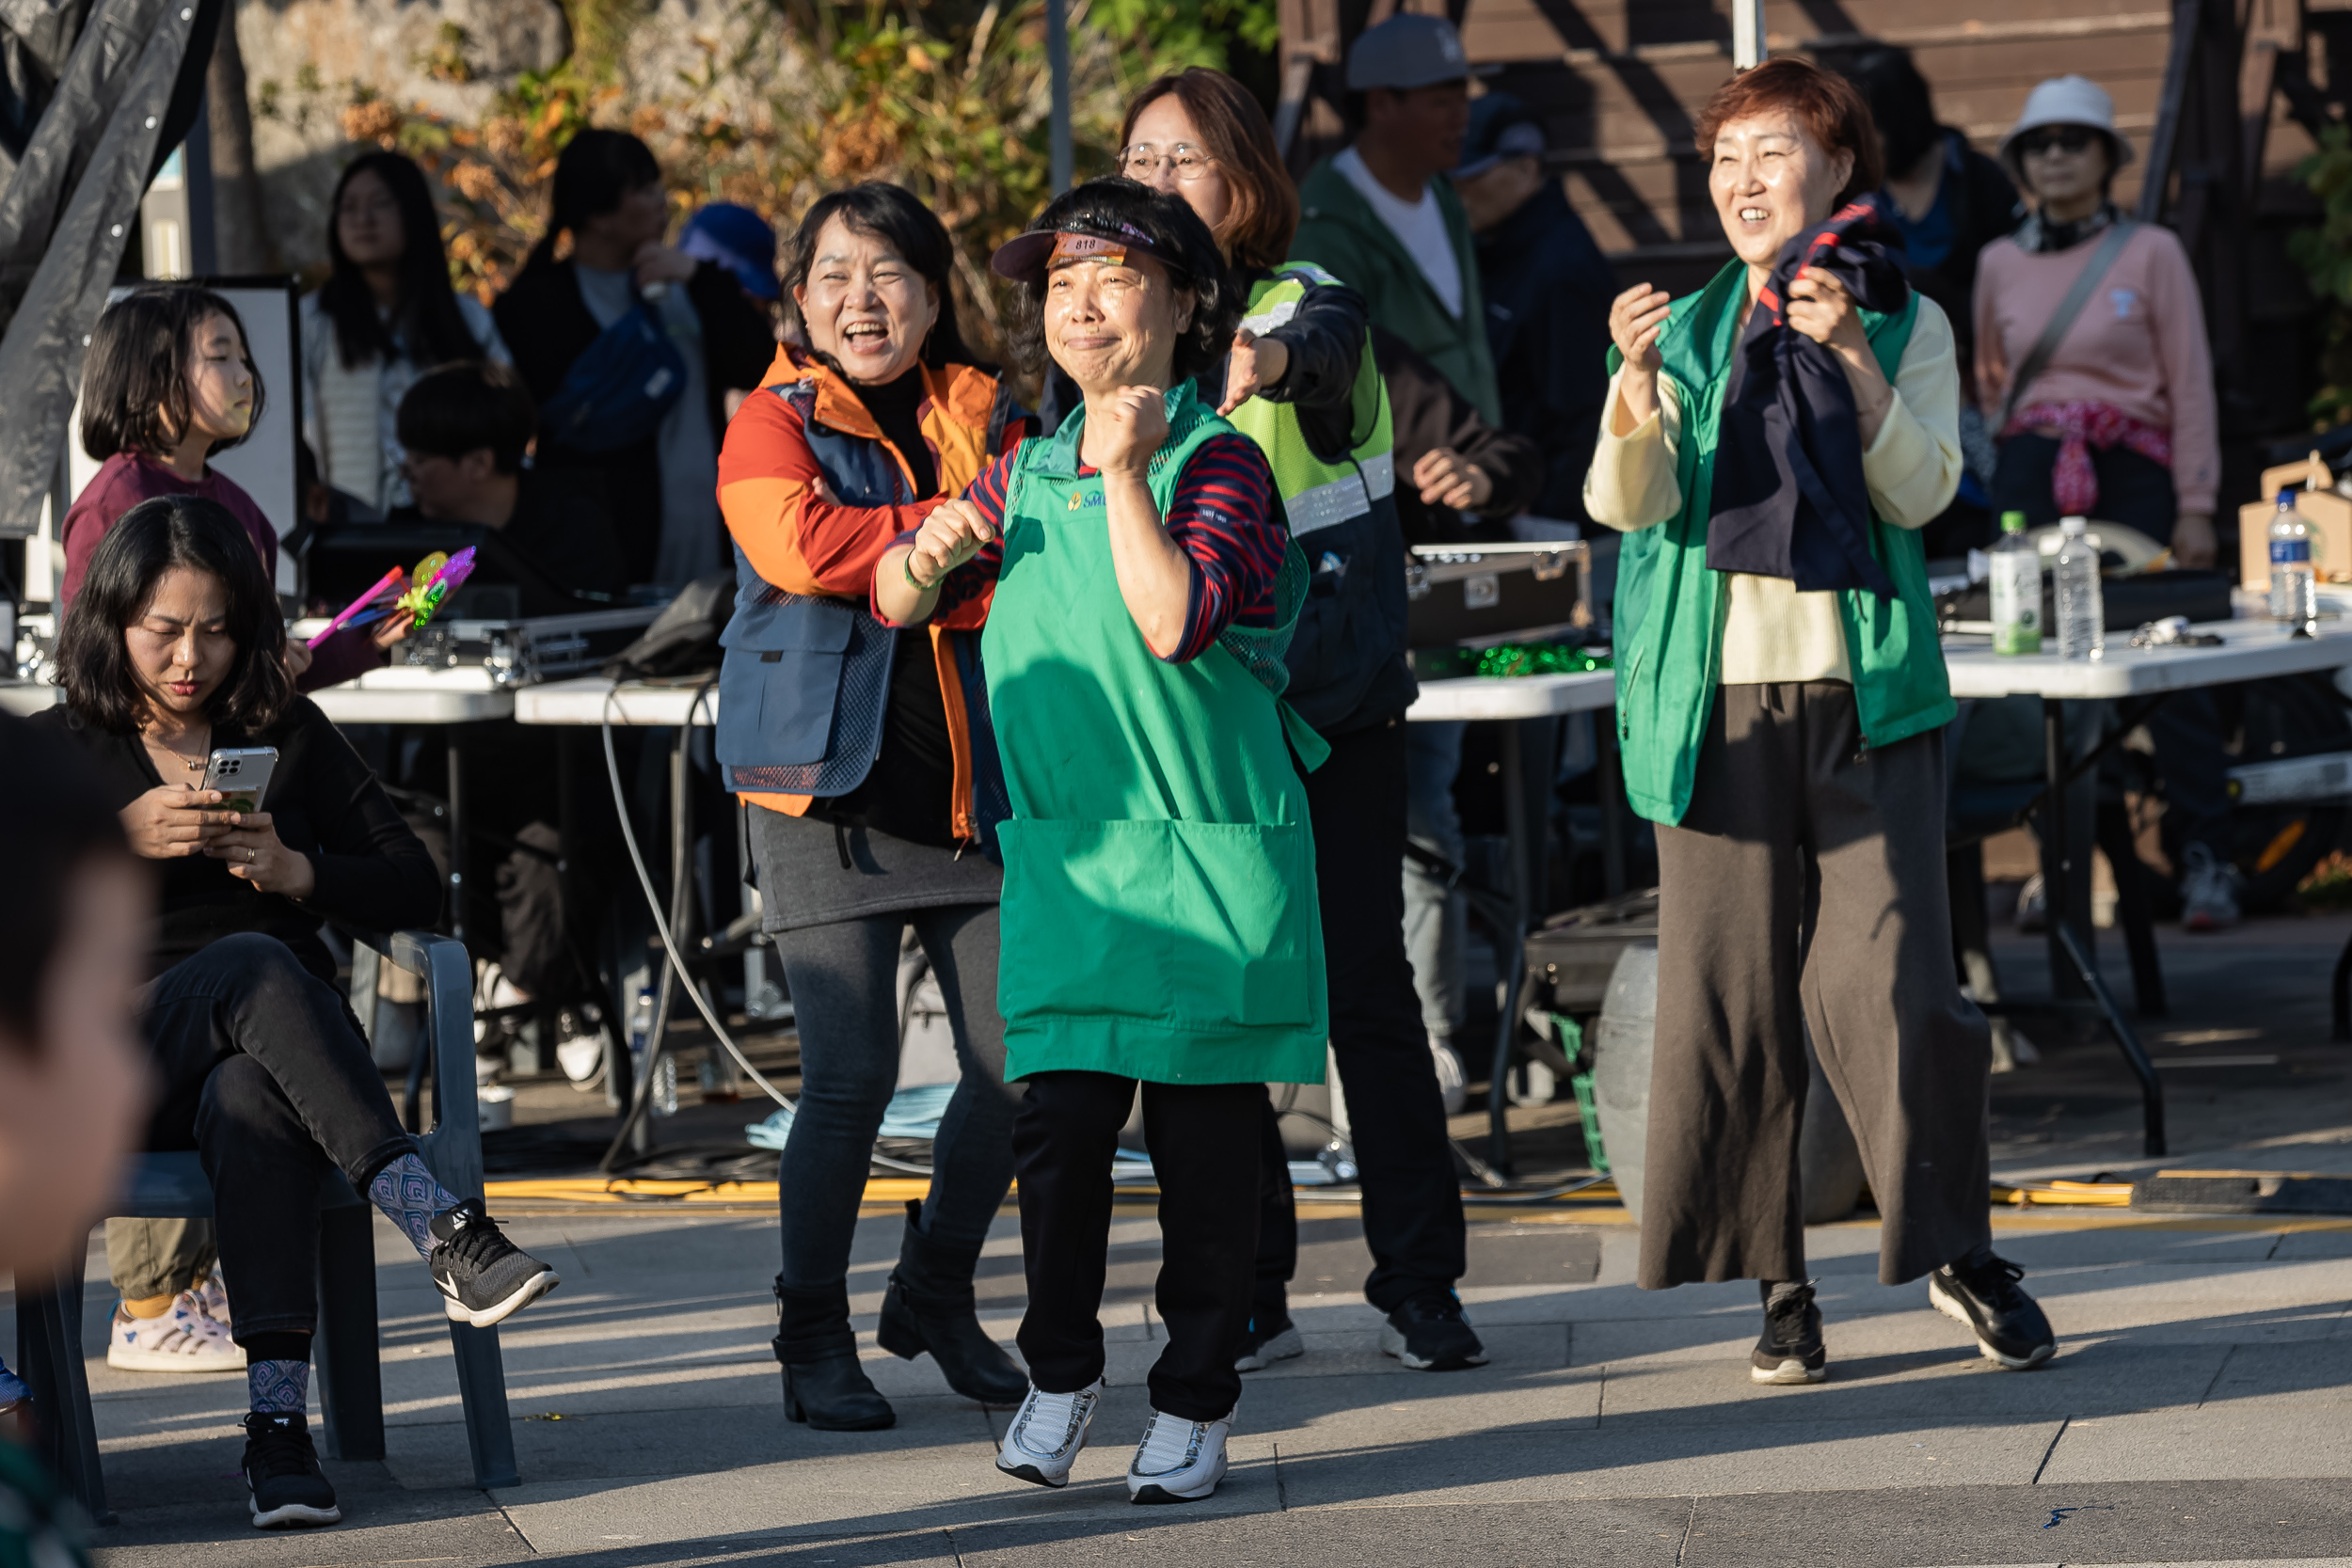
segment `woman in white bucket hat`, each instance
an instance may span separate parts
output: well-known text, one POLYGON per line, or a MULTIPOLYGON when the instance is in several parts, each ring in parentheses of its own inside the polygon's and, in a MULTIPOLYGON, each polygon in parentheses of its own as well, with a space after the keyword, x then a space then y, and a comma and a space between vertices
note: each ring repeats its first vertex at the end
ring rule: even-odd
MULTIPOLYGON (((2114 174, 2132 158, 2131 145, 2116 132, 2112 97, 2092 81, 2073 74, 2039 83, 1999 150, 2034 209, 2016 232, 1982 252, 1975 293, 1978 394, 2002 447, 1991 488, 1994 512, 2022 511, 2035 527, 2075 514, 2126 525, 2169 546, 2175 564, 2210 568, 2217 557, 2213 516, 2220 468, 2211 357, 2197 282, 2181 242, 2166 228, 2126 220, 2108 197, 2114 174)), ((2235 874, 2228 865, 2228 806, 2218 711, 2211 692, 2179 692, 2149 721, 2168 794, 2168 847, 2183 873, 2184 926, 2192 930, 2217 929, 2236 920, 2235 874)))

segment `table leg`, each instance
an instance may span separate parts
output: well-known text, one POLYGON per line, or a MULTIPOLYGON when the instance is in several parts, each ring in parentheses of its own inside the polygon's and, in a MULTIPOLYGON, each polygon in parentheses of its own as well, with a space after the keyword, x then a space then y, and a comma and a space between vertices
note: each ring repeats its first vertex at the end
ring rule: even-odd
MULTIPOLYGON (((2144 1154, 2153 1158, 2167 1153, 2162 1086, 2152 1062, 2097 968, 2092 948, 2083 936, 2088 921, 2078 924, 2070 840, 2070 809, 2062 701, 2044 697, 2043 707, 2046 767, 2049 784, 2042 822, 2046 925, 2053 996, 2090 996, 2143 1089, 2144 1154)), ((2084 786, 2095 788, 2095 781, 2087 773, 2084 786)))
POLYGON ((1505 1179, 1515 1174, 1509 1147, 1507 1083, 1518 1020, 1524 962, 1524 940, 1528 924, 1528 863, 1533 850, 1530 816, 1523 768, 1521 722, 1506 721, 1502 724, 1501 766, 1508 842, 1511 929, 1498 933, 1498 962, 1504 984, 1490 1075, 1488 1163, 1505 1179))
POLYGON ((1602 820, 1602 863, 1605 895, 1612 899, 1624 894, 1627 884, 1625 830, 1626 804, 1623 799, 1622 763, 1616 741, 1613 708, 1594 713, 1597 746, 1596 783, 1602 820))
POLYGON ((462 943, 466 938, 464 868, 466 858, 466 843, 462 779, 462 724, 444 725, 448 823, 448 873, 446 892, 450 935, 462 943))

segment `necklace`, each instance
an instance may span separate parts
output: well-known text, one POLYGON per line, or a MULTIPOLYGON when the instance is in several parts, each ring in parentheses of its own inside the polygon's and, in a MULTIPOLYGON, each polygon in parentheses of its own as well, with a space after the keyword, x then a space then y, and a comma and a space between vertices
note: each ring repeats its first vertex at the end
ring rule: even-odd
POLYGON ((168 742, 156 737, 150 742, 151 750, 159 750, 180 761, 189 772, 200 772, 206 766, 209 759, 209 751, 200 752, 197 757, 191 758, 180 752, 168 742))

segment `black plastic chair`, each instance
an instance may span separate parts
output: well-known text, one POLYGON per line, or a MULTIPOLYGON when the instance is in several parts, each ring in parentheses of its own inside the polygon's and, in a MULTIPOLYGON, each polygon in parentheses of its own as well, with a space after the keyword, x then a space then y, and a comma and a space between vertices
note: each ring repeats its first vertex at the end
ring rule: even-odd
MULTIPOLYGON (((312 1349, 323 1416, 324 1454, 342 1460, 381 1460, 386 1452, 371 1204, 332 1169, 321 1188, 317 1331, 312 1349)), ((18 1370, 33 1392, 41 1449, 66 1490, 98 1524, 111 1523, 85 1369, 82 1262, 78 1257, 42 1288, 28 1278, 18 1279, 18 1370)), ((429 932, 402 930, 389 935, 346 933, 400 968, 425 977, 426 1040, 435 1059, 437 1127, 420 1139, 421 1156, 442 1186, 463 1198, 484 1196, 484 1173, 477 1104, 473 1095, 472 968, 462 943, 429 932)), ((475 1484, 485 1489, 518 1482, 497 1330, 450 1323, 475 1484)), ((143 1218, 210 1217, 215 1200, 197 1153, 148 1153, 137 1158, 113 1215, 143 1218)))

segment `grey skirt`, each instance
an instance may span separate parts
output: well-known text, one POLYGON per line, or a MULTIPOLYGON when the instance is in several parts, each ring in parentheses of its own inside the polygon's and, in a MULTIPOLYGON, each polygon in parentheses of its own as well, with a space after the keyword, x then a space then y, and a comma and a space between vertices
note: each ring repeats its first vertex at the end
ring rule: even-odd
POLYGON ((867 917, 941 907, 999 902, 1002 868, 977 847, 959 849, 915 844, 864 828, 839 828, 829 822, 791 816, 755 804, 748 807, 751 852, 756 866, 765 931, 779 932, 867 917))

